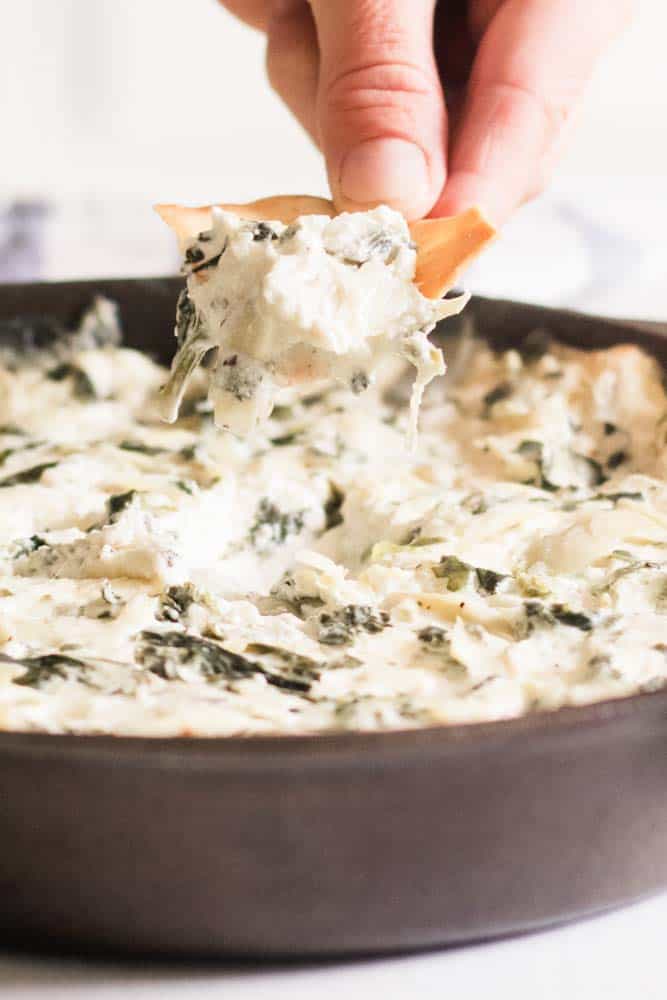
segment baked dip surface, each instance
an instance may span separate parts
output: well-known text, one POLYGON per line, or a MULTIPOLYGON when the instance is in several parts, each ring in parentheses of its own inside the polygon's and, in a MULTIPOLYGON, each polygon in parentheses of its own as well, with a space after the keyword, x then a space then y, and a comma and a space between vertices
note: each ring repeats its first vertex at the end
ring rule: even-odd
POLYGON ((0 726, 5 729, 152 735, 204 735, 401 728, 496 719, 659 688, 667 677, 667 492, 665 487, 667 403, 657 363, 631 345, 586 354, 533 337, 522 350, 497 354, 475 343, 452 377, 434 381, 424 396, 417 451, 406 448, 409 388, 386 375, 360 397, 340 385, 301 400, 285 398, 252 436, 243 440, 215 429, 203 370, 190 378, 177 424, 163 424, 157 394, 167 372, 138 352, 120 347, 111 305, 99 301, 76 334, 27 353, 11 346, 0 351, 0 726))

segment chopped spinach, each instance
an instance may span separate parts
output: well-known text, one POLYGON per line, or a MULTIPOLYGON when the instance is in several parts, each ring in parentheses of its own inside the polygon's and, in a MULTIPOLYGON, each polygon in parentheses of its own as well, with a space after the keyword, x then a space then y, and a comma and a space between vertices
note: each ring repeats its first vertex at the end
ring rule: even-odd
POLYGON ((107 508, 109 519, 112 523, 117 519, 118 515, 130 506, 137 495, 137 491, 132 489, 124 493, 116 494, 110 496, 107 501, 107 508))
POLYGON ((574 611, 559 603, 552 604, 548 608, 539 601, 527 601, 524 605, 526 634, 530 634, 537 625, 554 626, 557 622, 587 632, 593 629, 592 619, 584 613, 574 611))
POLYGON ((20 447, 9 447, 0 451, 0 466, 4 465, 8 458, 23 451, 31 450, 39 447, 44 442, 37 441, 35 440, 21 445, 20 447))
POLYGON ((57 460, 36 465, 20 471, 3 479, 0 479, 0 488, 6 488, 18 485, 38 482, 45 471, 58 465, 57 460))
POLYGON ((341 511, 343 503, 345 498, 343 493, 334 483, 330 483, 330 490, 329 495, 324 505, 325 521, 325 531, 344 523, 341 511))
POLYGON ((179 632, 158 632, 144 631, 139 634, 136 650, 137 661, 151 672, 167 680, 177 678, 179 668, 184 666, 197 669, 204 678, 211 682, 233 682, 260 675, 271 685, 282 691, 305 693, 319 677, 319 664, 309 658, 276 647, 259 644, 249 647, 249 651, 259 655, 267 656, 275 662, 273 667, 229 650, 213 641, 179 632))
POLYGON ((97 398, 97 392, 94 384, 88 375, 79 367, 71 363, 63 362, 46 371, 46 376, 49 380, 58 382, 63 381, 68 378, 72 378, 72 390, 73 394, 77 399, 84 400, 92 400, 97 398))
POLYGON ((256 643, 247 647, 246 653, 256 654, 262 657, 261 670, 269 683, 278 688, 287 691, 307 692, 315 681, 320 679, 322 664, 310 657, 295 653, 275 646, 256 643))
POLYGON ((608 457, 606 464, 609 469, 615 469, 628 460, 629 456, 624 450, 617 450, 608 457))
POLYGON ((494 594, 501 581, 506 578, 506 575, 493 570, 477 567, 473 567, 454 556, 444 555, 440 561, 431 568, 437 578, 446 580, 446 586, 449 591, 458 591, 466 585, 473 571, 478 588, 485 593, 494 594))
POLYGON ((12 681, 18 685, 40 689, 49 681, 54 678, 66 680, 70 678, 80 679, 82 673, 88 669, 88 665, 80 660, 58 654, 47 654, 14 661, 19 665, 26 667, 25 673, 12 681))
POLYGON ((184 263, 190 265, 199 263, 205 259, 205 252, 196 244, 187 248, 184 255, 184 263))
POLYGON ((443 628, 436 626, 428 626, 421 629, 417 634, 419 641, 432 648, 437 649, 443 648, 449 646, 449 639, 447 633, 443 628))
POLYGON ((514 386, 509 382, 501 382, 483 396, 483 403, 486 410, 490 410, 494 405, 509 398, 514 393, 514 386))
POLYGON ((572 611, 562 604, 553 604, 550 608, 552 615, 562 624, 576 628, 582 631, 590 631, 594 628, 591 618, 584 613, 572 611))
POLYGON ((277 234, 265 221, 260 221, 253 224, 252 237, 253 242, 262 242, 268 239, 275 240, 279 238, 277 234))
POLYGON ((325 398, 325 393, 314 393, 309 395, 302 397, 300 401, 302 406, 308 408, 312 407, 322 402, 325 398))
POLYGON ((437 578, 445 580, 448 591, 457 591, 463 588, 466 584, 471 573, 472 567, 455 556, 446 555, 441 558, 440 562, 432 567, 432 571, 437 578))
POLYGON ((543 626, 553 626, 557 623, 554 616, 545 605, 538 601, 531 600, 524 603, 524 623, 525 635, 530 635, 536 627, 543 626))
POLYGON ((275 447, 280 447, 295 444, 299 439, 300 435, 300 431, 294 431, 270 439, 270 444, 275 447))
POLYGON ((350 382, 350 386, 352 391, 355 395, 359 395, 367 389, 370 383, 368 375, 364 371, 360 370, 353 373, 350 382))
POLYGON ((494 594, 500 582, 506 578, 506 574, 499 573, 492 570, 480 568, 475 568, 476 579, 479 586, 483 591, 490 594, 494 594))
POLYGON ((10 447, 0 451, 0 466, 5 464, 6 460, 12 455, 22 450, 21 448, 10 447))
POLYGON ((167 453, 169 450, 158 446, 151 446, 141 441, 123 440, 117 446, 119 449, 130 452, 148 455, 149 456, 155 456, 167 453))
POLYGON ((179 622, 191 606, 197 599, 197 593, 193 584, 187 583, 183 585, 172 585, 161 595, 159 607, 156 616, 159 620, 179 622))
POLYGON ((26 556, 39 549, 46 546, 47 543, 41 536, 34 534, 28 538, 15 540, 13 548, 13 557, 17 559, 26 556))
POLYGON ((182 347, 191 330, 198 325, 198 316, 194 305, 188 293, 187 289, 183 289, 180 294, 177 302, 176 313, 176 325, 175 329, 177 344, 178 348, 182 347))
POLYGON ((193 496, 195 492, 195 488, 196 484, 193 480, 176 480, 175 483, 176 487, 186 494, 186 495, 193 496))
POLYGON ((362 631, 372 634, 377 634, 390 625, 389 615, 385 612, 377 610, 368 605, 355 605, 351 604, 332 612, 324 612, 319 615, 318 622, 318 641, 325 645, 344 645, 352 642, 355 635, 362 631))
POLYGON ((529 485, 534 485, 541 489, 551 492, 555 492, 560 488, 549 480, 545 472, 544 447, 542 442, 534 440, 523 440, 516 449, 517 453, 527 460, 533 462, 537 468, 537 474, 535 478, 529 481, 529 485))
POLYGON ((622 499, 626 499, 636 501, 643 501, 645 498, 641 492, 627 491, 618 491, 620 492, 604 493, 599 493, 589 499, 596 500, 600 500, 604 499, 615 503, 622 499))
POLYGON ((304 511, 283 512, 271 501, 266 497, 261 499, 256 512, 254 521, 250 531, 250 539, 253 545, 262 547, 284 543, 289 536, 298 534, 304 529, 304 511))
POLYGON ((138 636, 135 654, 138 662, 152 673, 165 679, 172 679, 178 676, 178 668, 184 666, 196 668, 206 680, 219 680, 232 681, 250 677, 257 672, 255 665, 239 654, 230 651, 210 640, 176 631, 165 632, 143 631, 138 636))
POLYGON ((600 463, 591 457, 572 452, 574 458, 583 468, 584 474, 588 480, 587 485, 594 487, 604 484, 607 480, 600 463))

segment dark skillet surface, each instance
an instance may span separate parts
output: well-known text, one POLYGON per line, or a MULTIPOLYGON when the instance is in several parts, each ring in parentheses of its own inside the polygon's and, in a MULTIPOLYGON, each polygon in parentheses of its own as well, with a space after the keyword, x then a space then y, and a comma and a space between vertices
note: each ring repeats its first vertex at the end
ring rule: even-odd
MULTIPOLYGON (((60 736, 0 733, 0 922, 6 938, 48 947, 213 956, 296 957, 397 951, 472 940, 534 928, 623 903, 667 886, 667 690, 592 706, 497 723, 396 733, 188 740, 60 736)), ((51 315, 67 323, 100 291, 120 302, 128 342, 166 360, 171 354, 177 278, 0 287, 0 323, 18 314, 51 315)), ((492 342, 507 347, 541 325, 572 345, 597 347, 634 339, 667 363, 667 343, 657 325, 615 322, 507 302, 477 299, 467 308, 492 342)))

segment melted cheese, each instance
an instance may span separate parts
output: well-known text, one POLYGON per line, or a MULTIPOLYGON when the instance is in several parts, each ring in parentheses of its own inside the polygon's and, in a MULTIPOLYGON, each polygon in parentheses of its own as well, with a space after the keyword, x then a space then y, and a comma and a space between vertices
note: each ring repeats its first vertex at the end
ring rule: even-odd
POLYGON ((667 402, 657 364, 632 346, 587 354, 555 345, 497 354, 477 343, 456 382, 436 381, 425 395, 418 451, 404 447, 409 414, 402 385, 383 378, 360 398, 339 386, 277 408, 263 426, 243 441, 215 430, 203 371, 191 374, 176 424, 162 424, 157 396, 166 372, 147 358, 106 338, 76 336, 29 357, 4 352, 0 383, 0 725, 4 729, 178 736, 398 728, 496 719, 655 689, 667 680, 667 402))
POLYGON ((174 420, 189 376, 210 349, 218 350, 210 375, 210 391, 216 424, 241 436, 248 433, 269 416, 281 387, 335 379, 359 393, 368 389, 380 356, 390 350, 407 358, 417 369, 412 406, 414 438, 419 406, 424 387, 434 376, 445 373, 442 355, 427 339, 438 320, 460 311, 468 297, 434 301, 423 296, 413 282, 417 255, 404 217, 385 206, 370 211, 329 216, 305 215, 289 227, 279 222, 250 222, 214 207, 212 227, 186 246, 183 270, 187 277, 187 292, 181 297, 176 332, 180 344, 164 394, 165 418, 174 420))

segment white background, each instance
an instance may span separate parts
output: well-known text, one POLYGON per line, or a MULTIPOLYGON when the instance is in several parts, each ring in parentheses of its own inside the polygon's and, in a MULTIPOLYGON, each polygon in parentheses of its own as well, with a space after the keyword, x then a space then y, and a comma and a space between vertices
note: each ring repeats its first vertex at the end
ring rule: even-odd
MULTIPOLYGON (((156 200, 240 200, 278 191, 326 192, 320 158, 268 89, 263 76, 263 38, 236 23, 211 0, 0 0, 0 201, 42 198, 52 203, 45 265, 48 276, 155 273, 175 264, 169 238, 149 210, 156 200)), ((646 0, 630 33, 614 48, 597 73, 579 132, 549 197, 522 213, 471 279, 476 288, 603 310, 667 318, 667 72, 666 68, 667 2, 646 0)), ((265 969, 62 961, 0 954, 0 994, 4 1000, 88 1000, 94 998, 271 998, 422 998, 542 1000, 657 1000, 667 995, 664 959, 667 896, 576 925, 514 940, 420 956, 314 967, 265 969)))
MULTIPOLYGON (((213 0, 0 0, 0 119, 3 135, 0 194, 68 194, 84 197, 115 192, 150 200, 236 200, 284 190, 325 191, 325 182, 319 156, 270 91, 263 75, 264 37, 237 22, 213 0)), ((562 172, 563 176, 660 177, 667 175, 667 142, 665 46, 667 35, 667 5, 661 0, 638 1, 636 22, 600 67, 592 87, 582 125, 562 172)))
MULTIPOLYGON (((176 269, 176 258, 170 235, 150 210, 154 201, 244 200, 279 191, 327 192, 321 158, 269 89, 264 76, 264 37, 237 22, 214 0, 0 0, 0 200, 47 198, 52 203, 43 230, 39 272, 30 262, 18 278, 154 274, 176 269)), ((493 249, 467 278, 471 290, 605 312, 663 319, 667 316, 667 77, 667 4, 662 0, 638 0, 635 23, 602 62, 592 84, 581 125, 548 196, 520 212, 493 249)))

